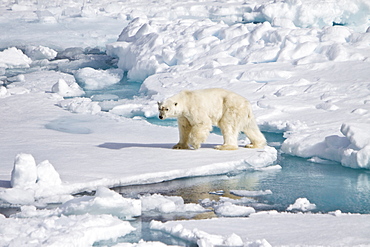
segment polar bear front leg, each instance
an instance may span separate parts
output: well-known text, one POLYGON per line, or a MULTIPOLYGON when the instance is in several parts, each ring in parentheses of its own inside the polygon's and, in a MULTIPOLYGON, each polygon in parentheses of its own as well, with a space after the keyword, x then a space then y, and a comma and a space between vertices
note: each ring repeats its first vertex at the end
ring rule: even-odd
POLYGON ((191 126, 188 120, 184 117, 179 117, 178 120, 179 135, 180 139, 178 143, 172 147, 174 148, 172 149, 188 149, 190 148, 188 144, 190 129, 191 131, 191 126))

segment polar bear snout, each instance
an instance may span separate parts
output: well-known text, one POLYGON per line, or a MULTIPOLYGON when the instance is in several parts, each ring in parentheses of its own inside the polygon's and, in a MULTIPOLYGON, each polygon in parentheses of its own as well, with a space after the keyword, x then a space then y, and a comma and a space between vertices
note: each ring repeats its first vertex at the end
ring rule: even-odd
POLYGON ((159 117, 158 115, 159 119, 163 120, 167 118, 166 113, 162 111, 159 112, 159 117))

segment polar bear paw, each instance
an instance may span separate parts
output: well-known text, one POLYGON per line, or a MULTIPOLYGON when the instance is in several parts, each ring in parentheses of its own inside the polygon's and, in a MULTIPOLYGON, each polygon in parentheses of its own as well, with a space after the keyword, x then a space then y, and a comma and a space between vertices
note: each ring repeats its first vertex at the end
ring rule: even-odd
POLYGON ((259 144, 261 145, 255 144, 249 144, 244 147, 246 148, 264 148, 265 144, 259 144))
POLYGON ((174 149, 190 149, 189 145, 183 143, 179 143, 175 145, 171 148, 174 149))
POLYGON ((225 145, 219 145, 215 146, 215 149, 220 150, 237 150, 238 148, 238 146, 232 145, 227 145, 223 144, 225 145))

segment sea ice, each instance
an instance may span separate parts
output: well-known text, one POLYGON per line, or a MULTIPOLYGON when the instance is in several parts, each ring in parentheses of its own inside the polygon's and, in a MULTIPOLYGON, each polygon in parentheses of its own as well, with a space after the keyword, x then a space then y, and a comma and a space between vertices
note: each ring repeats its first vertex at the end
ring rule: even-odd
POLYGON ((254 208, 250 207, 241 206, 235 205, 229 202, 225 202, 215 207, 215 212, 218 216, 227 217, 244 217, 256 212, 254 208))
POLYGON ((57 55, 57 51, 54 50, 48 47, 42 46, 27 46, 25 50, 25 54, 30 58, 33 60, 40 60, 45 59, 50 60, 54 59, 57 55))
POLYGON ((98 70, 91 68, 87 67, 78 70, 75 73, 76 80, 83 84, 83 87, 88 90, 94 90, 101 89, 110 85, 116 84, 117 83, 122 79, 123 75, 123 71, 119 69, 98 70))
POLYGON ((99 102, 93 102, 90 98, 86 98, 78 97, 79 98, 75 98, 62 100, 57 104, 61 107, 74 113, 91 114, 96 114, 100 112, 101 112, 101 108, 98 103, 99 102))
POLYGON ((60 177, 58 172, 57 172, 52 164, 47 160, 44 161, 37 165, 37 183, 41 186, 54 186, 61 185, 62 181, 60 177))
POLYGON ((239 190, 230 190, 230 193, 236 195, 236 196, 247 197, 251 197, 267 195, 273 194, 271 190, 259 191, 255 191, 239 190))
POLYGON ((123 236, 134 230, 130 223, 119 219, 111 215, 104 214, 100 215, 92 215, 88 214, 64 216, 65 215, 52 215, 53 212, 46 213, 42 211, 43 215, 39 213, 34 216, 12 218, 7 218, 0 214, 0 242, 9 246, 91 246, 97 241, 113 239, 123 236))
POLYGON ((83 95, 84 93, 81 88, 77 85, 75 80, 73 76, 69 74, 57 71, 48 70, 46 71, 36 71, 19 75, 14 77, 10 77, 9 79, 12 83, 6 87, 10 90, 16 90, 19 88, 23 88, 33 93, 42 93, 54 91, 59 93, 63 96, 68 96, 67 94, 71 94, 70 96, 80 96, 77 94, 83 95), (59 82, 61 80, 64 82, 59 82))
POLYGON ((182 197, 174 196, 165 196, 157 194, 153 194, 155 195, 151 195, 141 196, 140 198, 142 205, 142 211, 153 211, 166 214, 167 213, 176 213, 182 212, 180 213, 197 212, 204 212, 208 210, 197 204, 191 203, 185 204, 182 197))
MULTIPOLYGON (((174 236, 191 242, 196 244, 201 247, 214 246, 249 246, 268 247, 272 246, 265 240, 247 241, 244 242, 242 238, 238 235, 234 233, 227 235, 223 233, 219 236, 219 231, 217 235, 208 233, 206 231, 198 230, 197 228, 189 229, 185 228, 179 223, 171 227, 171 225, 162 223, 157 221, 152 221, 150 225, 151 229, 165 232, 174 236)), ((219 229, 223 229, 225 227, 219 227, 219 229)), ((207 222, 212 223, 213 222, 207 222)))
POLYGON ((86 93, 80 87, 77 83, 71 83, 69 86, 67 83, 64 79, 59 79, 59 81, 55 84, 52 87, 51 91, 54 93, 56 93, 64 97, 69 97, 82 96, 86 93))
POLYGON ((21 153, 23 154, 18 154, 15 159, 14 166, 11 175, 11 185, 13 188, 17 188, 26 189, 26 188, 34 186, 36 184, 38 176, 37 171, 36 163, 34 157, 30 154, 25 154, 21 153))
MULTIPOLYGON (((137 243, 119 243, 113 246, 116 247, 165 247, 170 246, 158 241, 147 241, 141 240, 137 243)), ((177 247, 174 245, 169 245, 175 247, 177 247)))
POLYGON ((304 212, 308 211, 312 211, 312 210, 316 209, 316 205, 312 203, 311 204, 307 198, 298 198, 295 202, 295 203, 290 205, 287 209, 288 211, 292 211, 296 210, 304 212))
POLYGON ((28 68, 32 62, 32 60, 19 49, 18 50, 16 47, 12 47, 0 52, 0 69, 1 67, 8 68, 28 68))
POLYGON ((125 198, 113 191, 107 188, 103 187, 99 187, 96 192, 95 196, 88 196, 78 197, 69 201, 65 202, 60 208, 64 215, 82 215, 88 213, 92 215, 96 215, 107 214, 116 216, 125 219, 129 219, 141 215, 141 201, 133 199, 125 198))
POLYGON ((311 246, 321 246, 346 245, 350 242, 352 246, 359 245, 367 245, 369 241, 369 236, 367 230, 370 224, 369 215, 347 214, 337 214, 338 216, 326 214, 313 214, 279 213, 275 211, 266 211, 253 214, 246 218, 218 218, 202 220, 172 221, 162 223, 154 221, 151 225, 152 229, 163 231, 175 236, 191 241, 195 243, 204 238, 211 236, 216 236, 209 246, 215 246, 221 244, 219 239, 225 239, 232 234, 236 234, 243 240, 244 246, 300 246, 303 244, 311 246), (357 229, 354 231, 348 232, 348 229, 357 229))

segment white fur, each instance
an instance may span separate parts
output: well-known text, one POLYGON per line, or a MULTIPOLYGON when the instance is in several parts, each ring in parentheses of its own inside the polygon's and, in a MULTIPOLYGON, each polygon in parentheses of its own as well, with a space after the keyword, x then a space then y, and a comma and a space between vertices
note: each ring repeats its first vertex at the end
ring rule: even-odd
POLYGON ((224 139, 224 144, 215 147, 216 149, 225 150, 233 150, 238 148, 237 138, 241 131, 245 133, 252 143, 245 147, 254 148, 263 148, 266 144, 266 140, 264 136, 260 131, 253 115, 250 103, 243 97, 230 91, 222 89, 215 88, 213 89, 208 89, 189 91, 183 91, 169 98, 162 103, 158 103, 159 107, 159 119, 165 119, 172 116, 178 118, 178 123, 180 138, 179 143, 174 146, 173 149, 189 149, 189 144, 195 149, 200 148, 201 143, 205 142, 213 126, 217 126, 221 129, 224 139))

